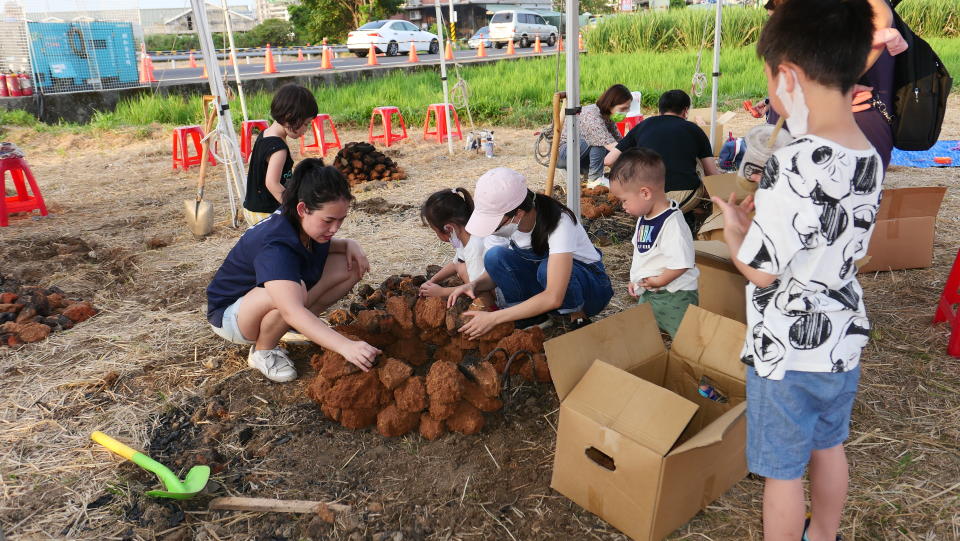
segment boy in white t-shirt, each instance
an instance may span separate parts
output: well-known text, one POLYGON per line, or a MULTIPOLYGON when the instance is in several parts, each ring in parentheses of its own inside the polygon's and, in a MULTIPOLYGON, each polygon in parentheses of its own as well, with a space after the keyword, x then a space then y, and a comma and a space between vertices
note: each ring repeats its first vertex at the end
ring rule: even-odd
POLYGON ((692 234, 676 202, 667 198, 665 192, 665 168, 663 160, 657 152, 643 147, 624 152, 614 165, 609 175, 611 193, 622 201, 625 211, 638 218, 632 242, 633 257, 628 288, 630 295, 638 298, 638 303, 650 303, 659 327, 674 337, 688 306, 698 304, 698 282, 699 270, 695 268, 692 234))

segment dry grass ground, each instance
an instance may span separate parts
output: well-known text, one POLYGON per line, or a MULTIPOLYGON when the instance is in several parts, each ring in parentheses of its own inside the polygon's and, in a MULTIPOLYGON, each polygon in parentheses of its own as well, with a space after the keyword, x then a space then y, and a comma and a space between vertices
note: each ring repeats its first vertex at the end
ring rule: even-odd
MULTIPOLYGON (((103 311, 91 320, 39 343, 0 352, 0 526, 8 539, 623 539, 619 532, 549 489, 557 401, 551 387, 520 386, 506 412, 476 437, 450 436, 431 443, 416 436, 385 440, 372 431, 350 431, 328 422, 303 394, 303 382, 273 386, 245 368, 245 352, 212 336, 203 317, 204 287, 240 232, 228 226, 222 167, 213 168, 207 195, 218 211, 215 234, 198 242, 184 228, 181 200, 192 198, 196 168, 187 173, 170 170, 168 130, 156 128, 94 135, 44 134, 12 128, 6 136, 24 149, 52 210, 48 219, 19 218, 0 232, 0 273, 91 300, 103 311), (142 494, 155 480, 92 444, 88 435, 96 429, 113 434, 180 468, 202 459, 221 465, 210 487, 211 493, 339 501, 355 509, 330 525, 311 517, 206 511, 203 498, 182 505, 150 500, 142 494)), ((850 500, 842 531, 845 539, 960 539, 960 368, 945 352, 948 330, 928 324, 959 243, 960 194, 950 189, 938 217, 934 265, 928 269, 879 273, 861 276, 876 334, 863 356, 864 371, 848 446, 852 476, 850 500)), ((359 203, 340 234, 360 241, 371 258, 370 283, 450 258, 449 248, 419 223, 418 205, 433 190, 460 185, 472 187, 478 175, 493 165, 510 165, 541 186, 546 172, 532 158, 533 131, 497 127, 497 158, 491 159, 411 139, 389 151, 411 176, 399 185, 357 193, 359 203)), ((760 539, 760 481, 748 477, 671 537, 675 539, 760 539)), ((957 169, 893 169, 885 186, 955 185, 957 169)), ((616 244, 603 250, 618 292, 611 311, 631 305, 623 285, 629 268, 629 246, 616 244)), ((942 138, 960 139, 960 100, 954 97, 942 138)), ((298 348, 293 353, 305 377, 310 348, 298 348)), ((345 129, 343 141, 360 140, 366 133, 345 129)), ((735 129, 741 133, 754 122, 740 117, 735 129)))

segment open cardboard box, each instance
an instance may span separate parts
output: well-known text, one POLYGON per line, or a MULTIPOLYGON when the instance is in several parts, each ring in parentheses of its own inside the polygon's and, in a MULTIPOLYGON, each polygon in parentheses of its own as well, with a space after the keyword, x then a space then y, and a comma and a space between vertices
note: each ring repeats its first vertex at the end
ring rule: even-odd
MULTIPOLYGON (((753 193, 745 188, 738 180, 738 173, 725 173, 717 175, 706 176, 702 179, 709 196, 715 196, 727 200, 731 193, 735 194, 737 203, 741 201, 747 196, 753 193)), ((722 212, 715 208, 713 213, 706 219, 697 232, 697 238, 701 240, 723 240, 723 231, 724 223, 722 212)))
MULTIPOLYGON (((714 130, 715 134, 713 149, 714 151, 714 156, 718 156, 729 135, 728 123, 734 119, 737 113, 733 111, 721 112, 718 111, 717 126, 714 130)), ((697 108, 688 110, 687 119, 701 126, 709 139, 710 135, 711 113, 711 108, 697 108)))
POLYGON ((694 306, 689 307, 670 350, 666 350, 649 304, 642 304, 546 342, 545 348, 554 384, 561 401, 552 487, 636 540, 661 539, 687 521, 746 475, 745 446, 745 367, 739 360, 745 334, 745 325, 694 306), (709 400, 698 394, 698 383, 704 374, 729 398, 726 404, 709 400))
POLYGON ((728 245, 721 240, 702 241, 698 240, 693 243, 695 254, 695 264, 700 271, 699 282, 699 306, 703 309, 746 324, 746 297, 745 288, 747 281, 733 263, 728 245))
POLYGON ((860 272, 867 272, 930 267, 932 263, 936 216, 946 191, 946 187, 908 187, 906 188, 884 189, 881 204, 876 217, 876 223, 871 239, 866 258, 858 264, 860 272))

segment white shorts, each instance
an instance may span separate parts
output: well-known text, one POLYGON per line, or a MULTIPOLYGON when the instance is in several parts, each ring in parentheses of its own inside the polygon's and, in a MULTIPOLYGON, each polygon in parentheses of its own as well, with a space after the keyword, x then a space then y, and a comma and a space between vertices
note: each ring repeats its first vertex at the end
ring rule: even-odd
POLYGON ((232 343, 242 345, 252 345, 256 342, 245 338, 239 328, 237 318, 240 304, 243 300, 243 296, 227 308, 223 314, 222 325, 220 328, 210 325, 214 333, 232 343))

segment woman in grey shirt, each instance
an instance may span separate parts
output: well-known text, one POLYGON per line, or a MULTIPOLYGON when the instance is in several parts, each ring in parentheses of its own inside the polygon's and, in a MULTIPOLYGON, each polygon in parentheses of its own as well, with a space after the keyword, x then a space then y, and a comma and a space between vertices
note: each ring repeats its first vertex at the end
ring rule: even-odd
MULTIPOLYGON (((611 118, 611 114, 628 112, 633 98, 627 87, 621 84, 615 84, 606 90, 600 97, 595 104, 584 106, 577 118, 580 135, 580 173, 588 175, 588 180, 594 180, 602 176, 604 158, 610 150, 614 149, 621 136, 611 118)), ((557 168, 567 169, 566 131, 565 126, 560 138, 559 154, 557 168)))

